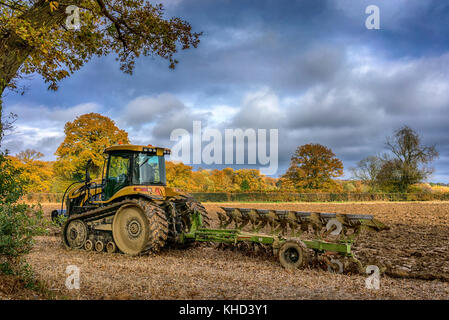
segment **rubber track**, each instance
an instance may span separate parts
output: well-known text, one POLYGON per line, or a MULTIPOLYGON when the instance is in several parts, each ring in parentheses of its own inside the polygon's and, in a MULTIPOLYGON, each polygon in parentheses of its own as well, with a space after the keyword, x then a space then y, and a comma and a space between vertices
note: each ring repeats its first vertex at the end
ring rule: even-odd
POLYGON ((70 248, 66 241, 66 228, 71 221, 79 219, 84 222, 86 222, 103 218, 114 215, 118 209, 124 205, 131 204, 136 205, 142 208, 148 220, 150 228, 150 235, 148 243, 140 254, 142 255, 150 252, 157 253, 165 244, 168 233, 168 224, 166 219, 164 210, 149 201, 127 199, 107 206, 91 210, 81 214, 74 215, 68 218, 64 225, 62 234, 63 242, 66 247, 70 248))

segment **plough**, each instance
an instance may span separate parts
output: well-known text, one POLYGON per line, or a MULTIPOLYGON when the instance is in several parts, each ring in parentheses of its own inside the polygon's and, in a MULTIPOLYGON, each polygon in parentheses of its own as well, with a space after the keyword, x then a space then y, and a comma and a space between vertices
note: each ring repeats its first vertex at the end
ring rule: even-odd
POLYGON ((363 272, 363 266, 351 250, 351 246, 362 230, 379 231, 389 228, 371 215, 327 213, 295 211, 266 210, 242 208, 234 208, 222 207, 224 213, 217 212, 220 223, 219 227, 215 229, 202 227, 202 215, 196 214, 190 217, 192 221, 190 230, 182 235, 181 242, 186 241, 213 242, 220 243, 231 247, 236 246, 241 248, 266 251, 271 249, 273 253, 277 255, 282 266, 288 269, 303 268, 309 261, 336 272, 363 272), (309 259, 307 251, 314 251, 313 259, 309 259), (226 228, 233 224, 233 229, 226 228))

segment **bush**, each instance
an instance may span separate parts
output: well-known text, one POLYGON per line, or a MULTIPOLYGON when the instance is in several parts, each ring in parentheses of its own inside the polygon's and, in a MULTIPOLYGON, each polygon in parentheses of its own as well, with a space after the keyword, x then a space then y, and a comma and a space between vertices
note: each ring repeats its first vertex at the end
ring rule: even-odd
POLYGON ((19 257, 30 252, 33 245, 33 236, 44 234, 46 230, 43 226, 42 211, 24 204, 4 204, 0 206, 0 256, 13 257, 11 258, 19 257))
POLYGON ((0 153, 0 272, 9 273, 13 271, 17 274, 23 274, 26 278, 29 273, 28 267, 24 268, 26 264, 22 258, 25 254, 29 253, 33 245, 33 236, 45 234, 41 208, 31 207, 25 204, 16 204, 17 200, 23 196, 23 192, 26 182, 20 178, 21 171, 15 168, 5 154, 0 153))
POLYGON ((20 178, 21 171, 13 166, 10 160, 7 159, 5 154, 0 153, 0 205, 7 203, 13 203, 17 201, 23 194, 23 188, 26 182, 20 178))

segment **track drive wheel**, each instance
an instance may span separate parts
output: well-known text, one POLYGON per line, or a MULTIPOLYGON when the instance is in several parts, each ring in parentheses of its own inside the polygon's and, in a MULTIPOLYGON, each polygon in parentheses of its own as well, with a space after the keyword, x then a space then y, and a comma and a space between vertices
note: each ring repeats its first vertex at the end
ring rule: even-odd
POLYGON ((280 262, 283 267, 290 270, 299 269, 305 266, 307 260, 306 256, 306 252, 304 243, 299 240, 287 240, 280 248, 278 253, 280 262))
POLYGON ((75 249, 79 249, 83 247, 87 239, 88 234, 87 225, 82 221, 78 219, 69 222, 64 226, 63 230, 63 242, 67 247, 75 249))
POLYGON ((135 255, 144 254, 150 252, 158 252, 165 244, 168 232, 168 224, 166 220, 164 211, 156 205, 144 200, 137 200, 133 203, 124 205, 117 212, 114 217, 112 225, 112 229, 114 241, 120 251, 126 254, 135 255))

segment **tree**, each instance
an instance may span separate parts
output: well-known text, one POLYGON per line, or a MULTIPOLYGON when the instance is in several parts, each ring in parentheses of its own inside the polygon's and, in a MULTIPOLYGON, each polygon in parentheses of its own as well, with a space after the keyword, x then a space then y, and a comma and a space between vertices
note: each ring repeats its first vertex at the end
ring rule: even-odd
POLYGON ((179 162, 175 163, 175 162, 166 161, 166 175, 167 185, 171 187, 179 188, 185 190, 189 190, 192 186, 191 180, 192 178, 192 167, 179 162))
POLYGON ((24 151, 19 152, 16 156, 17 159, 26 164, 27 163, 37 160, 38 160, 44 157, 44 156, 45 155, 38 151, 30 149, 27 149, 24 151))
POLYGON ((260 171, 257 169, 240 169, 235 171, 233 179, 235 184, 239 186, 239 191, 260 191, 268 188, 263 178, 264 176, 260 175, 260 171))
POLYGON ((289 168, 283 176, 283 178, 294 184, 295 188, 301 190, 329 190, 336 186, 336 185, 332 178, 343 175, 343 164, 330 149, 325 146, 318 144, 307 144, 297 148, 295 153, 291 159, 291 163, 289 168))
POLYGON ((361 181, 368 186, 373 192, 376 188, 378 183, 378 175, 383 165, 383 159, 377 156, 368 156, 358 162, 356 167, 351 169, 353 175, 355 179, 357 179, 361 181))
POLYGON ((379 183, 384 186, 390 185, 396 190, 400 192, 406 192, 411 185, 423 181, 433 173, 433 169, 429 166, 431 162, 439 156, 435 146, 425 146, 421 144, 421 137, 413 130, 409 126, 404 126, 397 130, 392 138, 387 138, 386 145, 391 152, 393 157, 385 159, 379 174, 379 183))
POLYGON ((99 175, 99 169, 103 166, 104 162, 103 152, 106 147, 116 144, 121 143, 125 144, 129 143, 127 132, 118 128, 113 121, 109 118, 96 113, 90 113, 79 116, 72 122, 66 122, 64 131, 65 133, 65 138, 56 151, 57 160, 54 167, 56 174, 61 176, 66 179, 73 180, 71 179, 79 180, 83 178, 85 174, 85 166, 88 160, 92 159, 92 170, 95 175, 99 175))
POLYGON ((235 183, 234 174, 235 176, 235 171, 231 168, 225 168, 221 170, 216 169, 212 170, 210 177, 213 183, 213 191, 218 192, 224 191, 225 192, 229 192, 238 191, 241 187, 235 183))
POLYGON ((179 61, 173 58, 179 47, 185 49, 198 46, 201 33, 193 33, 189 23, 177 17, 165 19, 163 5, 153 5, 145 0, 57 0, 1 0, 0 5, 0 99, 6 87, 17 89, 17 80, 27 74, 40 74, 49 85, 49 89, 57 90, 59 81, 79 69, 94 56, 103 56, 113 52, 117 54, 121 70, 130 74, 133 70, 135 59, 142 55, 158 56, 168 60, 170 69, 179 61))
POLYGON ((24 187, 24 192, 49 192, 52 186, 54 175, 53 166, 51 162, 38 160, 45 155, 37 151, 28 149, 19 153, 14 157, 8 157, 14 167, 20 170, 20 177, 25 182, 24 187))
POLYGON ((2 140, 8 131, 12 131, 14 128, 14 124, 17 119, 17 115, 12 113, 10 113, 7 117, 3 117, 1 113, 2 109, 2 101, 0 96, 0 148, 1 146, 2 140))

